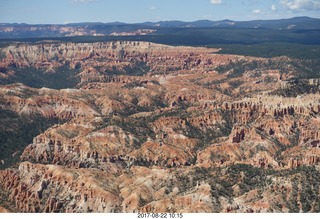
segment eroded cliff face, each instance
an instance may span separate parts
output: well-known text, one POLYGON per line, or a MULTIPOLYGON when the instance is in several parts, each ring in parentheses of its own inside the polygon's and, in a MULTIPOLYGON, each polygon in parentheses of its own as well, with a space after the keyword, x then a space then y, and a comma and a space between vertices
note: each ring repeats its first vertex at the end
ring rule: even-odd
MULTIPOLYGON (((77 70, 75 77, 79 78, 76 87, 67 89, 33 88, 20 83, 0 85, 0 109, 13 112, 22 117, 38 115, 42 118, 56 119, 60 122, 43 131, 26 145, 20 157, 21 161, 11 168, 0 171, 0 195, 10 201, 3 206, 11 211, 28 212, 268 212, 320 212, 320 193, 319 180, 320 146, 319 117, 320 103, 319 92, 312 92, 290 97, 278 96, 274 91, 288 88, 283 81, 299 74, 293 67, 288 67, 288 74, 281 72, 281 63, 286 63, 290 59, 283 57, 270 59, 216 54, 217 49, 177 47, 141 42, 112 42, 108 43, 80 44, 67 44, 11 45, 2 50, 5 56, 0 63, 3 76, 14 78, 19 69, 30 68, 43 71, 45 75, 55 75, 62 65, 77 70)), ((318 81, 309 79, 309 85, 317 89, 318 81)), ((5 130, 15 126, 0 127, 5 130)))

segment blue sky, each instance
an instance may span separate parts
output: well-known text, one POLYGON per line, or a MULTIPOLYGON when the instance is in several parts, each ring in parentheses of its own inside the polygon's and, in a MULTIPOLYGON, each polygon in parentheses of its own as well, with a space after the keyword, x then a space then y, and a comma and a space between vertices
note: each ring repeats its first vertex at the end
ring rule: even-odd
POLYGON ((171 20, 192 21, 205 19, 212 20, 220 20, 224 19, 239 20, 270 19, 289 18, 299 16, 307 16, 320 18, 320 0, 0 0, 0 23, 15 23, 46 24, 61 24, 75 22, 112 22, 116 21, 130 23, 150 21, 154 22, 158 21, 171 20))

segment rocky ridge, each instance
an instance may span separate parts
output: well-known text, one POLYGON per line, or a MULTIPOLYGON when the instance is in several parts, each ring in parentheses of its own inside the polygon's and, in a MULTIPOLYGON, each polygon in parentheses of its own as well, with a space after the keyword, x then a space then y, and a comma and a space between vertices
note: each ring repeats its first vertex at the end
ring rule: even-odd
MULTIPOLYGON (((52 118, 65 122, 52 126, 33 138, 29 145, 25 145, 18 167, 0 171, 0 183, 1 195, 11 201, 11 209, 22 212, 207 212, 319 212, 320 187, 318 182, 320 157, 319 128, 319 93, 301 94, 295 97, 274 96, 273 90, 285 89, 283 80, 293 78, 299 73, 290 67, 287 74, 275 67, 285 61, 293 61, 283 57, 270 60, 261 58, 214 54, 218 49, 167 46, 142 42, 111 42, 88 44, 66 44, 12 45, 1 50, 5 55, 1 62, 1 72, 9 78, 13 77, 18 68, 32 67, 54 75, 61 66, 67 65, 78 70, 76 77, 80 78, 76 87, 64 89, 34 88, 21 84, 8 84, 0 86, 0 109, 14 112, 23 117, 39 115, 43 118, 52 118), (269 61, 278 65, 268 66, 269 61)), ((310 80, 314 86, 318 86, 317 80, 310 80)))

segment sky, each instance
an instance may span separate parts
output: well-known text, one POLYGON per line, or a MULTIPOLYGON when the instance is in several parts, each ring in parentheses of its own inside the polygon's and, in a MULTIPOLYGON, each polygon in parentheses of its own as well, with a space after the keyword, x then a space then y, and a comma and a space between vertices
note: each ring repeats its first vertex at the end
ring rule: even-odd
POLYGON ((227 19, 239 21, 263 19, 273 19, 290 18, 300 16, 307 16, 316 18, 320 18, 320 0, 0 0, 0 23, 18 23, 41 24, 61 24, 83 22, 117 22, 136 23, 149 21, 154 22, 160 21, 177 20, 184 21, 209 20, 215 21, 220 20, 227 19))

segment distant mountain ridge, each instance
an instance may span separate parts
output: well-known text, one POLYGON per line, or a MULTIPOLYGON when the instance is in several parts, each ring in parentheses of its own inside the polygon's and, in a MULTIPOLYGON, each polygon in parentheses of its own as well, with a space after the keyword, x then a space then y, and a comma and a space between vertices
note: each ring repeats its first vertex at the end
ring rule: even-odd
POLYGON ((241 21, 236 21, 227 19, 218 21, 200 20, 192 22, 172 21, 162 21, 154 23, 141 23, 146 24, 152 26, 158 26, 157 25, 164 27, 226 27, 249 28, 259 28, 282 29, 286 29, 290 25, 295 25, 295 29, 320 29, 320 19, 307 17, 296 17, 288 19, 268 20, 263 20, 241 21))
POLYGON ((200 20, 192 22, 176 21, 170 21, 148 22, 131 24, 119 22, 106 23, 96 22, 71 23, 69 24, 43 24, 7 23, 0 23, 0 38, 4 39, 17 38, 42 37, 56 37, 79 36, 105 36, 113 34, 126 35, 143 35, 152 33, 154 32, 145 32, 140 30, 149 29, 157 30, 165 28, 249 28, 262 29, 285 30, 291 29, 296 30, 309 30, 320 29, 320 19, 307 17, 296 17, 288 19, 268 20, 237 21, 229 20, 212 21, 208 20, 200 20))

